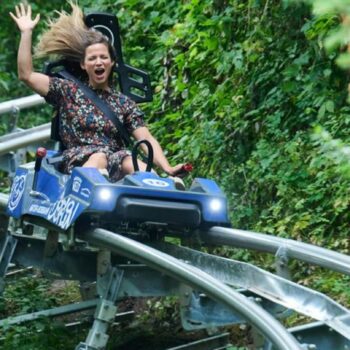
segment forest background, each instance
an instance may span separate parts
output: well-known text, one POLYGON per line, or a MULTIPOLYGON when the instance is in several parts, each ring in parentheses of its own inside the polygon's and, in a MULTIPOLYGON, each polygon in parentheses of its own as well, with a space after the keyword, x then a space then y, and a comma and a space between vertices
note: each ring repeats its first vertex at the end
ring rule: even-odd
MULTIPOLYGON (((350 5, 344 0, 337 9, 337 1, 325 8, 326 0, 304 2, 273 0, 79 0, 85 12, 97 10, 116 14, 121 25, 125 61, 150 73, 154 92, 154 102, 141 106, 146 113, 146 121, 173 163, 186 161, 194 164, 193 177, 197 176, 215 179, 229 198, 232 227, 277 235, 315 244, 348 254, 350 247, 349 234, 350 168, 349 164, 350 118, 347 87, 349 81, 348 72, 338 66, 347 66, 347 58, 336 60, 345 49, 341 47, 345 29, 339 30, 341 21, 340 12, 350 5), (325 40, 330 38, 326 51, 325 40), (318 13, 314 16, 312 4, 318 13)), ((17 2, 10 0, 0 5, 1 20, 0 43, 0 102, 33 94, 16 78, 16 58, 19 34, 8 14, 17 2)), ((314 278, 309 269, 294 265, 300 282, 334 294, 343 293, 341 297, 346 304, 350 304, 349 278, 322 271, 314 278)), ((53 16, 55 10, 70 8, 65 1, 35 0, 31 2, 34 14, 40 12, 41 20, 33 35, 35 43, 45 26, 45 20, 53 16)), ((19 124, 26 128, 50 121, 51 109, 47 105, 21 112, 19 124)), ((268 257, 251 253, 245 250, 224 253, 269 267, 272 262, 268 257)), ((0 133, 6 133, 6 115, 0 122, 0 133)), ((42 70, 43 61, 35 61, 35 69, 42 70)), ((2 180, 2 191, 7 193, 6 181, 2 180)))

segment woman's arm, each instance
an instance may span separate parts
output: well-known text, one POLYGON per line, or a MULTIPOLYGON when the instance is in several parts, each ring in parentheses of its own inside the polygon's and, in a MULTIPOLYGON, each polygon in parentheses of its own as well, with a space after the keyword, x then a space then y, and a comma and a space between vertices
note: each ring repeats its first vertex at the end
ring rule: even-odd
POLYGON ((18 52, 17 65, 18 63, 18 78, 22 81, 36 92, 43 96, 47 95, 49 88, 49 77, 45 74, 34 72, 32 62, 32 33, 40 18, 39 14, 32 20, 31 6, 28 4, 27 9, 23 3, 15 7, 16 15, 10 12, 10 15, 16 23, 21 33, 21 37, 18 52))
MULTIPOLYGON (((159 167, 165 172, 170 175, 176 175, 182 168, 183 164, 179 164, 173 167, 169 163, 159 143, 153 136, 150 132, 147 127, 139 127, 132 133, 136 140, 140 140, 144 139, 148 140, 151 144, 153 149, 154 155, 154 163, 159 167)), ((147 147, 142 144, 141 147, 147 152, 147 147)))

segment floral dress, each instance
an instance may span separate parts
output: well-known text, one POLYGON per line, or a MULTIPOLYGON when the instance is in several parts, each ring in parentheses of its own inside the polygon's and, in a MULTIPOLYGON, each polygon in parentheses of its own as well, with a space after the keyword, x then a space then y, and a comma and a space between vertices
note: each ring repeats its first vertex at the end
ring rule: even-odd
MULTIPOLYGON (((121 171, 121 164, 124 158, 131 154, 127 149, 119 132, 116 126, 108 119, 102 113, 89 98, 87 98, 75 82, 68 80, 54 77, 50 77, 49 88, 48 94, 45 97, 46 101, 58 110, 60 117, 59 133, 64 146, 62 168, 63 172, 70 173, 73 167, 83 165, 93 153, 101 152, 105 154, 107 158, 107 168, 112 182, 118 181, 123 175, 121 171)), ((100 89, 94 89, 98 96, 108 104, 125 127, 129 134, 140 127, 145 126, 143 113, 131 99, 124 95, 112 89, 108 91, 100 89)))

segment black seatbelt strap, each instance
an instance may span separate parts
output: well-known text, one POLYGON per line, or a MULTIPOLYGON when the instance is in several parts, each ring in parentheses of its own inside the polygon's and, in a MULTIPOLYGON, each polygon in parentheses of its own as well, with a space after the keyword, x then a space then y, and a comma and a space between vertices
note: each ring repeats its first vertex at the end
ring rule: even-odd
POLYGON ((131 140, 129 135, 123 124, 122 124, 117 116, 108 105, 105 101, 104 101, 90 88, 66 70, 63 70, 58 73, 65 79, 71 80, 76 83, 88 99, 89 98, 95 105, 104 115, 108 119, 115 125, 122 138, 124 142, 127 147, 131 144, 131 140))

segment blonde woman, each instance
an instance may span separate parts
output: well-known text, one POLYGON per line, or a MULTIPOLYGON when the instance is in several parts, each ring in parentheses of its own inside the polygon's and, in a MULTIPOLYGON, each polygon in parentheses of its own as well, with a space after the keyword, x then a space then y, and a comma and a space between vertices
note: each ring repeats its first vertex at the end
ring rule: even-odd
MULTIPOLYGON (((98 108, 90 101, 73 81, 53 77, 33 71, 32 60, 32 33, 40 18, 39 14, 33 19, 30 5, 26 6, 22 3, 15 7, 15 14, 9 13, 20 30, 21 35, 18 53, 18 75, 20 80, 58 109, 60 114, 60 121, 59 134, 66 149, 63 153, 63 171, 69 173, 74 166, 95 167, 108 174, 112 182, 118 181, 126 174, 134 172, 130 152, 126 149, 122 139, 113 123, 102 115, 98 108)), ((41 56, 55 55, 78 64, 87 77, 87 83, 109 106, 117 115, 128 131, 136 140, 146 139, 152 144, 154 152, 154 163, 165 172, 170 175, 176 175, 182 168, 182 163, 172 167, 167 160, 158 142, 152 135, 144 123, 143 114, 133 101, 110 86, 109 81, 116 59, 113 48, 106 37, 101 33, 85 25, 81 9, 71 2, 72 14, 60 13, 57 20, 49 22, 49 29, 43 35, 38 45, 36 55, 41 56)), ((144 171, 146 166, 143 162, 139 161, 139 168, 144 171)))

